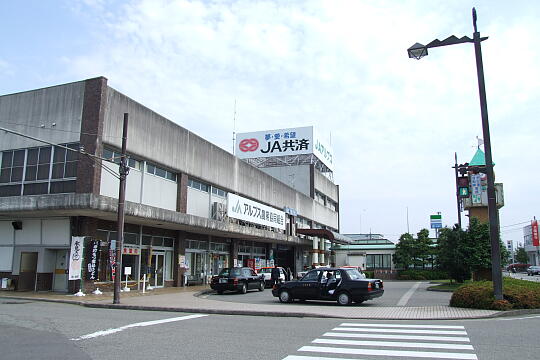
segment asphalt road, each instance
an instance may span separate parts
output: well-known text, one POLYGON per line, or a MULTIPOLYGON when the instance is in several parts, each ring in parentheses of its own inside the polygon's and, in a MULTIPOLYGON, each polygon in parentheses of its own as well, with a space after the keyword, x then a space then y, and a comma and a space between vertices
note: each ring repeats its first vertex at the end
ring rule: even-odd
POLYGON ((540 316, 454 321, 375 321, 309 318, 292 318, 210 315, 87 308, 74 305, 0 299, 0 358, 4 360, 19 359, 203 359, 240 360, 244 359, 295 360, 322 359, 401 359, 424 358, 485 359, 537 359, 540 352, 537 335, 540 324, 540 316))
MULTIPOLYGON (((374 306, 379 307, 384 306, 388 307, 393 306, 427 306, 448 305, 450 300, 451 293, 445 292, 427 291, 426 288, 434 285, 427 282, 405 281, 385 281, 384 284, 385 291, 383 296, 363 303, 358 305, 354 303, 352 306, 370 307, 374 306), (414 290, 411 295, 410 290, 414 290)), ((214 292, 206 295, 208 299, 244 303, 267 304, 271 304, 279 302, 278 298, 272 296, 271 289, 266 289, 263 293, 253 289, 246 294, 240 294, 233 292, 227 292, 221 295, 214 292)), ((335 302, 327 302, 307 301, 301 305, 312 304, 327 304, 327 306, 340 306, 335 302)), ((290 305, 300 304, 296 302, 290 305)))

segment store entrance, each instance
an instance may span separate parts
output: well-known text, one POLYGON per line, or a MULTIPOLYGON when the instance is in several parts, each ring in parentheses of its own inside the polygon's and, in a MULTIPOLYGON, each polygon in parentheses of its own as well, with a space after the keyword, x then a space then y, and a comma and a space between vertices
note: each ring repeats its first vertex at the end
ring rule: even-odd
POLYGON ((38 252, 21 252, 20 268, 18 288, 19 291, 36 291, 36 276, 37 270, 38 252))
POLYGON ((150 284, 154 287, 163 287, 164 285, 164 253, 153 253, 152 258, 151 267, 153 271, 152 283, 150 284))

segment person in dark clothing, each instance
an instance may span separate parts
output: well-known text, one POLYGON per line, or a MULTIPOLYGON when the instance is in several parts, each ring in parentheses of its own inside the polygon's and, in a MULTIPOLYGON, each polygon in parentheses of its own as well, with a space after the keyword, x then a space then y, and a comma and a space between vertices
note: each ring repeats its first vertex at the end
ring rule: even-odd
POLYGON ((280 272, 278 267, 276 266, 273 267, 271 271, 271 276, 272 286, 278 284, 280 276, 280 272))

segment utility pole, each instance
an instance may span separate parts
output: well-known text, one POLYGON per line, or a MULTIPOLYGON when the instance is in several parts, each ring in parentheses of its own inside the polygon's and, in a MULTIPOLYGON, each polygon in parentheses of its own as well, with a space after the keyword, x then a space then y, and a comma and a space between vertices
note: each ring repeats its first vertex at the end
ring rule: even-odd
POLYGON ((119 185, 118 212, 117 219, 117 230, 116 253, 115 269, 114 288, 114 293, 113 304, 120 304, 121 271, 122 269, 122 256, 124 232, 124 210, 125 196, 126 178, 129 172, 129 168, 127 164, 126 152, 127 142, 128 118, 128 113, 124 113, 123 125, 122 146, 119 168, 119 176, 120 174, 119 185))
POLYGON ((460 230, 462 228, 461 219, 461 203, 459 190, 458 173, 458 171, 457 152, 455 152, 455 164, 454 168, 455 170, 456 190, 457 208, 457 212, 458 226, 460 230))

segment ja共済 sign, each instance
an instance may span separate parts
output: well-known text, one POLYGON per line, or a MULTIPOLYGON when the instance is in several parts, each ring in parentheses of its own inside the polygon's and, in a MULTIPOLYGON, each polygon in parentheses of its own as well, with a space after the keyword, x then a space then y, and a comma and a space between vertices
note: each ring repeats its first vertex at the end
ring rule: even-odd
POLYGON ((236 148, 235 155, 242 159, 250 158, 273 157, 291 155, 313 154, 326 165, 329 169, 333 171, 333 151, 314 130, 313 126, 304 127, 281 129, 236 134, 236 148))
POLYGON ((285 213, 279 210, 228 192, 227 197, 227 213, 229 217, 253 223, 272 227, 284 230, 285 228, 285 213))

